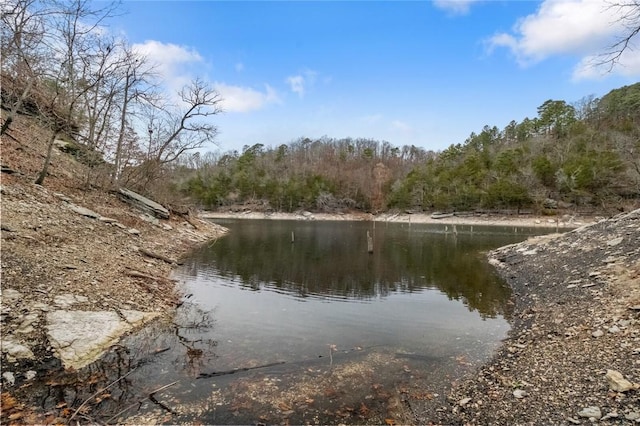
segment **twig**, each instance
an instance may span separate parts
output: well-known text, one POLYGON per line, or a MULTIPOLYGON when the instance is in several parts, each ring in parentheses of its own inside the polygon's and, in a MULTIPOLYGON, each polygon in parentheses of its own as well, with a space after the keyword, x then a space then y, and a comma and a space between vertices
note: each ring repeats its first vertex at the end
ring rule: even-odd
POLYGON ((98 395, 128 376, 136 370, 136 367, 112 382, 105 387, 99 390, 89 397, 77 408, 73 414, 69 419, 67 423, 70 423, 73 419, 78 413, 90 400, 94 398, 98 395))
POLYGON ((177 381, 175 381, 171 383, 163 386, 149 393, 148 398, 154 403, 172 414, 177 415, 178 413, 173 410, 169 407, 155 398, 154 394, 163 390, 177 383, 177 381))
POLYGON ((144 400, 148 398, 154 394, 163 390, 177 383, 177 381, 175 381, 167 385, 165 385, 151 392, 148 396, 141 399, 126 407, 122 410, 114 415, 106 421, 107 424, 125 412, 137 405, 141 404, 144 400))

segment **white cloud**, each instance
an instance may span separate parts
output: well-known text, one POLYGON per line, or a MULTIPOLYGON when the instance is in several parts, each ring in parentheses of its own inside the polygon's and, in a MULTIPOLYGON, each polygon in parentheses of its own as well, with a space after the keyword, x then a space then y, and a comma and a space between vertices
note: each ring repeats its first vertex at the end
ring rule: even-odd
MULTIPOLYGON (((555 55, 574 55, 582 58, 574 71, 574 78, 592 78, 595 71, 586 70, 595 58, 607 50, 626 29, 620 19, 620 9, 614 7, 606 0, 545 0, 536 12, 521 19, 514 25, 512 33, 497 33, 487 41, 490 52, 499 46, 511 50, 520 66, 529 66, 555 55)), ((620 65, 613 71, 633 75, 639 72, 637 53, 631 50, 621 58, 620 65)))
POLYGON ((248 112, 260 109, 268 104, 281 102, 276 92, 270 85, 265 85, 265 91, 259 91, 252 88, 239 86, 230 85, 223 83, 215 83, 214 87, 221 95, 223 99, 222 106, 225 112, 248 112))
POLYGON ((308 88, 314 85, 317 79, 318 72, 306 69, 301 73, 296 75, 287 77, 286 80, 290 87, 290 90, 295 93, 301 98, 305 95, 308 88))
POLYGON ((410 125, 402 121, 398 120, 395 120, 391 122, 392 127, 396 130, 406 134, 407 133, 412 133, 413 129, 410 125))
POLYGON ((143 43, 134 44, 133 49, 148 58, 150 62, 156 64, 158 72, 165 78, 175 77, 176 75, 186 71, 185 67, 191 64, 203 64, 203 58, 195 49, 170 43, 164 43, 153 40, 148 40, 143 43))
MULTIPOLYGON (((180 102, 179 91, 197 76, 201 76, 207 65, 201 55, 194 48, 151 40, 142 43, 133 45, 134 49, 148 58, 151 63, 156 64, 156 70, 161 76, 170 95, 176 103, 180 102)), ((263 92, 249 87, 244 87, 215 81, 212 85, 223 97, 222 106, 226 112, 247 112, 259 109, 268 104, 280 102, 279 98, 275 90, 267 84, 263 92)), ((236 63, 234 68, 238 71, 242 71, 245 66, 241 63, 236 63)))
POLYGON ((477 2, 481 0, 433 0, 433 5, 438 8, 446 11, 454 15, 463 15, 468 13, 472 4, 477 2))
POLYGON ((304 88, 305 80, 302 75, 297 75, 295 76, 291 76, 287 77, 286 81, 290 86, 291 91, 298 94, 302 98, 305 93, 305 86, 304 88))

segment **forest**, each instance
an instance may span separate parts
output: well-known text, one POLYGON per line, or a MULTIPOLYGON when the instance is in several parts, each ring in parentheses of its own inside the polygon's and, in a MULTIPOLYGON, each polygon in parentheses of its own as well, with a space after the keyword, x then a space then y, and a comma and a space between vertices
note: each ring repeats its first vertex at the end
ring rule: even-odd
POLYGON ((168 94, 159 89, 163 79, 151 63, 126 41, 102 30, 102 25, 118 12, 117 4, 82 1, 11 0, 2 4, 2 127, 0 134, 10 136, 12 122, 17 115, 31 116, 48 135, 41 170, 33 181, 44 185, 54 148, 74 156, 87 167, 82 179, 85 189, 127 187, 169 205, 188 205, 208 209, 341 212, 354 211, 377 213, 388 211, 505 211, 555 214, 560 211, 612 213, 640 206, 640 83, 615 89, 600 98, 587 94, 580 100, 547 100, 537 108, 537 117, 513 119, 504 129, 490 124, 470 134, 467 139, 438 152, 425 149, 429 141, 398 147, 387 141, 358 138, 302 137, 276 146, 266 146, 258 141, 239 152, 203 152, 205 146, 215 141, 218 130, 214 118, 222 112, 220 95, 208 82, 195 78, 178 93, 168 94))
POLYGON ((548 100, 537 108, 537 117, 511 121, 504 129, 488 125, 470 135, 465 141, 437 153, 415 146, 395 147, 388 142, 365 139, 302 138, 276 147, 266 147, 260 143, 244 147, 243 151, 190 156, 189 162, 176 169, 176 189, 196 200, 207 209, 225 208, 229 206, 290 212, 301 209, 334 212, 353 209, 376 213, 396 209, 416 211, 446 211, 511 210, 550 214, 557 210, 610 212, 636 206, 640 200, 640 83, 613 90, 600 99, 590 95, 572 103, 561 100, 548 100))

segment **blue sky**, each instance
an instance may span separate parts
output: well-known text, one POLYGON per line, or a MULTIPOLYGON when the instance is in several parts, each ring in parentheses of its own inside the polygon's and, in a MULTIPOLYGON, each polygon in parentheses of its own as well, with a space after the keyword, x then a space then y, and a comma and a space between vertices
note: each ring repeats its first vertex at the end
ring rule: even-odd
POLYGON ((173 91, 196 76, 208 81, 223 95, 225 113, 214 118, 220 130, 216 146, 206 147, 211 151, 242 150, 243 146, 261 143, 271 147, 303 137, 365 137, 388 141, 395 146, 412 145, 439 151, 454 143, 464 142, 471 132, 479 132, 485 124, 502 128, 511 121, 536 116, 536 108, 549 98, 574 102, 587 95, 603 96, 611 89, 640 81, 640 45, 624 53, 620 65, 609 72, 591 64, 593 56, 603 52, 622 31, 614 10, 607 9, 605 0, 487 1, 479 0, 437 1, 124 1, 124 14, 111 22, 109 30, 123 34, 127 40, 156 63, 167 81, 166 91, 173 91))

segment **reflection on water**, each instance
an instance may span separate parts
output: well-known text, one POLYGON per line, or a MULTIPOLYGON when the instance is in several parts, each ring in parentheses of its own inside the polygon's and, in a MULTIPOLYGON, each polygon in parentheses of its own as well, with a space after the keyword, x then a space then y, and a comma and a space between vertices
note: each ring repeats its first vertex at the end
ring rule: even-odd
POLYGON ((101 361, 76 373, 50 377, 46 387, 32 386, 46 410, 55 407, 77 411, 76 419, 102 423, 307 424, 361 424, 410 423, 410 402, 443 396, 452 380, 486 360, 508 330, 509 292, 488 266, 482 252, 526 238, 522 229, 456 227, 455 232, 442 226, 332 222, 224 221, 231 233, 193 253, 175 273, 187 295, 172 321, 155 323, 125 340, 101 361), (367 230, 374 238, 374 253, 367 253, 367 230))
POLYGON ((258 221, 226 221, 221 223, 231 228, 231 234, 200 250, 188 258, 178 277, 192 279, 222 278, 230 285, 238 285, 255 290, 263 289, 277 291, 302 298, 312 297, 354 299, 367 299, 383 297, 396 292, 420 292, 426 289, 439 289, 452 299, 461 300, 471 309, 478 311, 484 316, 502 315, 510 292, 495 277, 481 252, 524 238, 522 228, 518 235, 510 228, 456 227, 456 234, 442 226, 370 223, 258 221), (368 255, 366 235, 368 229, 374 238, 374 252, 368 255))

